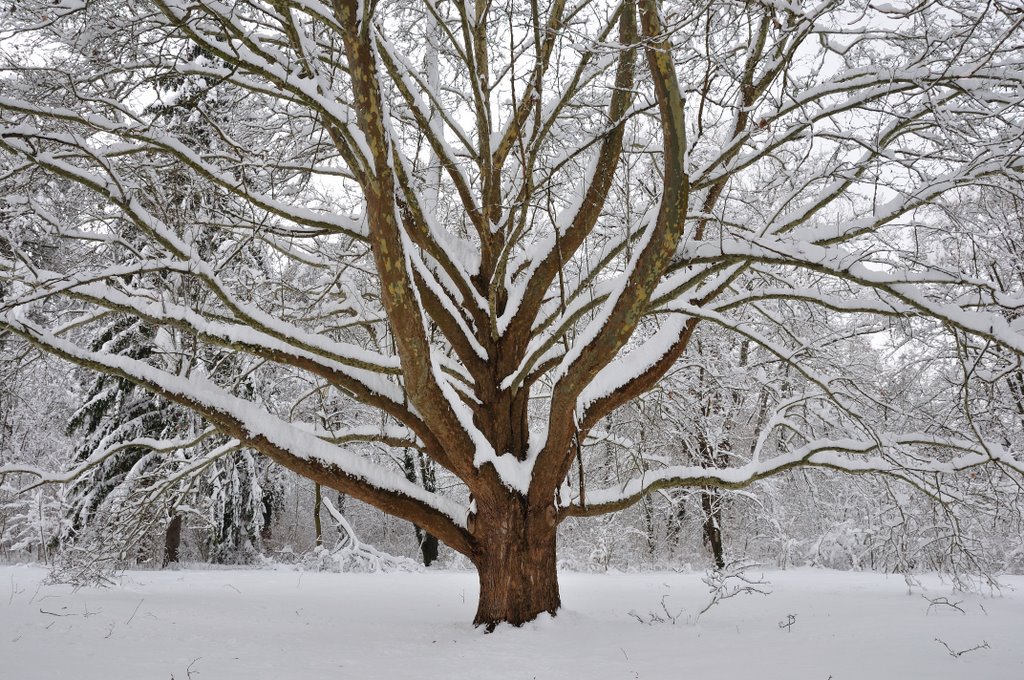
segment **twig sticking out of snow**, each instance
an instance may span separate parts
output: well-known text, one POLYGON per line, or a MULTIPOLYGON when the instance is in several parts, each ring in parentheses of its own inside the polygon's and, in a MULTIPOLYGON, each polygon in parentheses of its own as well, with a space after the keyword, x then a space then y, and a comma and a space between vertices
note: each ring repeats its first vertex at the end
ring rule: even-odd
POLYGON ((933 608, 943 606, 954 609, 962 614, 967 614, 959 605, 962 604, 962 601, 951 602, 945 597, 929 598, 923 594, 921 596, 929 602, 929 605, 926 611, 926 615, 930 613, 933 608))
MULTIPOLYGON (((39 609, 39 613, 58 617, 82 616, 86 618, 102 613, 102 610, 93 612, 88 611, 88 606, 86 603, 84 612, 56 612, 45 610, 41 608, 39 609)), ((63 611, 68 609, 66 606, 61 608, 63 611)))
POLYGON ((728 563, 724 567, 708 571, 702 580, 709 587, 711 596, 705 605, 693 618, 692 623, 696 624, 700 617, 720 602, 742 594, 754 594, 767 595, 771 593, 769 582, 764 579, 763 575, 755 578, 748 575, 747 571, 760 565, 742 559, 728 563))
POLYGON ((957 651, 953 649, 944 641, 935 637, 935 641, 943 645, 951 657, 958 658, 967 653, 982 649, 990 649, 990 645, 985 641, 972 647, 957 651))
POLYGON ((125 625, 130 624, 137 614, 142 605, 144 601, 143 597, 133 611, 130 617, 125 621, 125 625))
MULTIPOLYGON (((770 584, 762 577, 754 578, 746 574, 747 570, 758 565, 741 560, 730 563, 720 569, 709 570, 702 580, 710 588, 710 598, 699 612, 687 618, 687 623, 695 625, 701 616, 722 601, 743 594, 753 594, 770 595, 770 584)), ((683 608, 673 614, 667 606, 667 594, 661 597, 661 612, 651 611, 644 617, 635 610, 630 610, 627 614, 642 624, 669 623, 675 625, 683 613, 683 608)))
POLYGON ((626 613, 642 624, 647 625, 652 625, 656 623, 670 623, 674 625, 685 610, 681 609, 674 614, 668 609, 666 601, 668 595, 666 594, 661 597, 661 606, 663 614, 655 611, 648 612, 646 620, 633 609, 626 613))

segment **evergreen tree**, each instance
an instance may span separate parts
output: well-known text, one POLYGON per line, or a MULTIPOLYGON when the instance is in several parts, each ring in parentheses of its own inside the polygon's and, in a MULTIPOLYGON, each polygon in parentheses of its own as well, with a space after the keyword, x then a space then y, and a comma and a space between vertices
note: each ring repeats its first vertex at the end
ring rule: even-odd
MULTIPOLYGON (((145 495, 132 499, 141 489, 152 495, 154 488, 145 484, 158 469, 167 473, 168 453, 131 442, 169 439, 190 442, 176 453, 177 468, 187 469, 191 460, 200 461, 227 441, 226 437, 209 434, 206 424, 180 407, 143 391, 125 379, 98 375, 86 391, 85 400, 68 424, 68 432, 82 437, 71 459, 74 468, 99 457, 96 465, 72 483, 68 497, 65 541, 77 535, 100 514, 131 525, 135 533, 158 522, 165 525, 164 564, 179 561, 183 526, 180 505, 194 522, 200 553, 210 561, 222 563, 251 562, 262 550, 262 542, 269 534, 276 490, 280 487, 280 472, 272 472, 272 463, 245 450, 231 451, 184 477, 158 505, 145 495)), ((182 375, 201 370, 237 378, 245 369, 223 351, 197 350, 187 335, 168 334, 158 339, 153 329, 136 319, 114 315, 113 320, 98 328, 90 347, 167 368, 182 375)), ((214 125, 226 121, 226 106, 218 91, 201 78, 180 77, 161 80, 158 86, 161 99, 147 107, 146 113, 197 145, 211 146, 214 125)), ((168 200, 152 207, 179 232, 193 232, 205 258, 214 262, 226 240, 222 233, 205 225, 209 212, 230 210, 223 197, 206 187, 197 187, 187 171, 173 167, 151 178, 168 200)), ((203 290, 185 277, 163 272, 149 275, 165 293, 194 308, 203 306, 203 290)), ((259 251, 251 246, 230 252, 233 266, 258 271, 265 266, 259 251)), ((131 245, 136 238, 129 226, 121 236, 131 245)))
MULTIPOLYGON (((139 389, 130 382, 111 376, 95 376, 86 391, 84 402, 73 415, 67 426, 67 434, 81 437, 71 459, 71 468, 85 464, 98 453, 109 450, 111 454, 102 458, 87 473, 70 483, 67 498, 65 538, 72 538, 96 516, 101 506, 129 477, 138 478, 157 465, 161 459, 145 447, 128 443, 145 438, 159 439, 181 430, 181 413, 172 405, 139 389)), ((154 354, 152 331, 137 320, 125 317, 116 317, 99 331, 92 342, 94 348, 103 348, 133 359, 151 361, 154 354)))

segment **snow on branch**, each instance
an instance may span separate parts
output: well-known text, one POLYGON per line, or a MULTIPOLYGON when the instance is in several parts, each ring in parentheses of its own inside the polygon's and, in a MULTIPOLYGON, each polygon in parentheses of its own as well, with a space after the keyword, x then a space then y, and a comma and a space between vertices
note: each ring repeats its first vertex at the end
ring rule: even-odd
POLYGON ((58 473, 42 469, 37 466, 22 464, 11 464, 0 466, 0 476, 7 474, 24 473, 32 475, 39 479, 20 491, 27 491, 43 484, 61 484, 75 481, 111 457, 124 450, 143 449, 162 454, 170 454, 179 450, 193 448, 217 432, 215 428, 208 428, 194 437, 171 439, 154 439, 150 437, 140 437, 110 445, 91 454, 88 458, 69 470, 58 473))
POLYGON ((278 418, 252 402, 233 396, 200 376, 176 376, 134 359, 85 350, 8 313, 0 319, 0 325, 21 336, 32 343, 71 362, 132 381, 171 400, 187 405, 236 438, 288 466, 290 460, 311 462, 329 471, 334 470, 342 477, 339 481, 347 491, 358 497, 360 493, 381 494, 398 499, 405 499, 442 515, 456 527, 465 527, 466 507, 451 499, 428 491, 397 473, 386 469, 346 449, 327 442, 308 431, 278 418))
POLYGON ((756 454, 752 461, 742 466, 723 468, 675 465, 648 471, 617 486, 588 490, 584 507, 575 502, 562 509, 563 516, 581 516, 603 514, 629 507, 651 492, 661 489, 688 487, 712 487, 728 489, 742 489, 760 480, 790 469, 805 467, 817 467, 858 474, 872 473, 890 475, 905 479, 910 475, 950 475, 982 465, 998 462, 1024 475, 1024 461, 1017 459, 1011 451, 991 442, 981 444, 967 440, 939 437, 923 433, 892 434, 884 433, 873 439, 824 439, 810 442, 791 451, 765 459, 756 454), (959 451, 960 455, 948 460, 920 459, 898 460, 890 454, 901 448, 907 449, 920 448, 959 451))

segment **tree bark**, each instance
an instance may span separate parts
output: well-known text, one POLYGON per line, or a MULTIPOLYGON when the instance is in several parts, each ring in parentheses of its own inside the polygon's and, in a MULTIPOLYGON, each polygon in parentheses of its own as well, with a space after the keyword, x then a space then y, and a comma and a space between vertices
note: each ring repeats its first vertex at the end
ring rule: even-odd
POLYGON ((260 537, 264 544, 271 540, 273 528, 272 526, 274 515, 274 499, 268 495, 265 495, 262 501, 262 526, 260 532, 260 537))
POLYGON ((429 532, 414 524, 415 532, 420 549, 422 561, 425 567, 429 567, 433 562, 437 560, 439 552, 439 540, 429 532))
POLYGON ((557 575, 556 536, 553 508, 551 512, 526 510, 524 499, 510 507, 502 508, 504 516, 486 521, 483 517, 475 534, 479 547, 474 560, 478 571, 480 594, 474 625, 485 625, 489 633, 499 623, 505 622, 519 626, 546 612, 554 616, 560 606, 560 599, 557 575))
MULTIPOLYGON (((403 468, 407 479, 411 482, 421 484, 426 491, 436 492, 436 478, 433 464, 420 452, 418 456, 419 468, 419 479, 417 475, 417 467, 416 462, 410 449, 405 448, 403 458, 403 468)), ((437 559, 439 552, 439 542, 438 538, 418 524, 413 523, 414 531, 424 566, 428 567, 437 559)))
POLYGON ((182 528, 182 519, 180 515, 174 514, 171 519, 166 530, 164 552, 163 567, 179 562, 179 557, 182 528))
POLYGON ((721 499, 714 489, 707 488, 701 492, 701 502, 704 515, 703 531, 705 542, 711 550, 713 559, 717 569, 725 568, 724 550, 720 523, 721 515, 720 503, 721 499))
POLYGON ((314 490, 314 498, 313 513, 315 536, 315 546, 319 547, 323 545, 323 539, 321 519, 322 495, 322 488, 320 483, 315 483, 314 490))

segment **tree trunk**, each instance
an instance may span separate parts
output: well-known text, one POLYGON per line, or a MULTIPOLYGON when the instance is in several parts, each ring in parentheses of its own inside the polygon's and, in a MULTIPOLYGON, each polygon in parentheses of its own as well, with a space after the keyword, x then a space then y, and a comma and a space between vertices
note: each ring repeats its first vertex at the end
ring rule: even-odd
POLYGON ((323 545, 323 540, 321 519, 322 495, 322 488, 319 483, 315 483, 314 492, 314 500, 313 513, 315 536, 315 546, 319 547, 323 545))
MULTIPOLYGON (((405 448, 403 458, 403 468, 407 479, 411 482, 421 484, 425 490, 432 492, 436 491, 436 475, 434 465, 422 452, 418 456, 419 478, 417 478, 417 462, 409 448, 405 448)), ((428 567, 437 559, 439 551, 439 539, 414 522, 413 526, 417 542, 420 547, 421 555, 424 566, 428 567)))
POLYGON ((480 595, 474 625, 485 625, 489 633, 499 623, 505 622, 519 626, 546 612, 554 615, 560 606, 560 600, 557 576, 556 533, 553 520, 542 513, 527 513, 520 508, 502 508, 509 513, 495 522, 480 523, 476 534, 480 549, 475 559, 480 585, 480 595))
POLYGON ((428 567, 437 560, 439 553, 439 539, 426 531, 421 546, 421 552, 424 564, 428 567))
POLYGON ((725 567, 724 553, 720 521, 721 517, 720 496, 712 489, 705 489, 701 494, 701 502, 705 520, 703 526, 704 540, 711 550, 715 565, 719 570, 725 567))
POLYGON ((180 515, 174 514, 171 519, 166 530, 165 537, 163 567, 179 562, 179 555, 181 539, 182 525, 182 519, 180 515))
POLYGON ((418 544, 420 548, 421 556, 424 566, 429 567, 433 562, 437 560, 439 552, 439 540, 429 532, 414 524, 414 530, 418 544))
POLYGON ((262 501, 262 525, 260 531, 260 537, 264 544, 272 539, 272 525, 274 518, 274 510, 275 498, 269 492, 264 494, 262 501))

